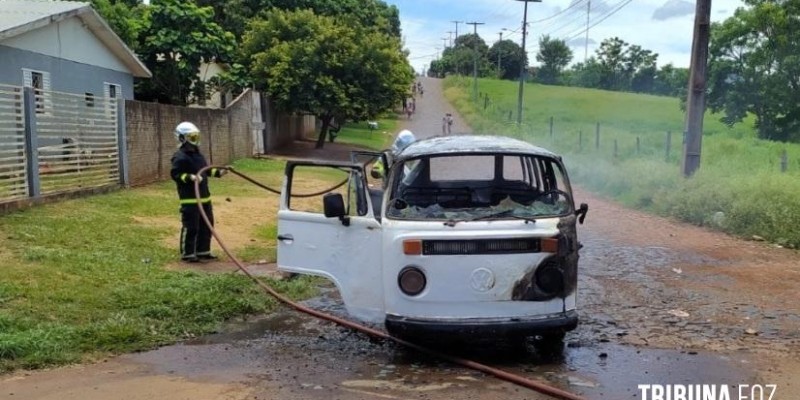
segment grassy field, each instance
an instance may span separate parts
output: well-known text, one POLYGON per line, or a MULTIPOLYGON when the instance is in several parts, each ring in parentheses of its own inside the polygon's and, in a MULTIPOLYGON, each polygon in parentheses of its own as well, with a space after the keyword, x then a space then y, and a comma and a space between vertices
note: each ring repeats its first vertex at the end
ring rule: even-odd
POLYGON ((719 122, 719 116, 708 114, 705 118, 701 168, 692 179, 682 179, 680 172, 682 149, 683 116, 677 98, 533 84, 526 84, 522 126, 516 126, 517 83, 487 79, 478 81, 481 97, 477 103, 470 100, 471 80, 451 76, 445 81, 446 95, 477 132, 514 136, 564 154, 572 178, 587 189, 615 198, 626 204, 701 225, 705 225, 747 237, 758 235, 778 244, 794 247, 800 246, 800 205, 796 199, 800 198, 800 145, 758 140, 750 120, 730 128, 719 122), (781 155, 784 150, 788 156, 787 173, 781 173, 781 155), (670 154, 667 158, 667 131, 671 132, 670 154), (599 146, 595 145, 598 122, 600 127, 599 146), (554 122, 552 137, 550 131, 550 117, 554 122))
MULTIPOLYGON (((0 372, 20 368, 33 368, 79 361, 121 352, 147 349, 217 330, 223 321, 242 315, 269 312, 277 304, 243 276, 232 273, 209 273, 186 270, 180 266, 177 245, 180 224, 174 183, 165 182, 145 187, 38 207, 0 217, 0 372)), ((211 181, 218 228, 233 248, 247 260, 274 260, 275 215, 278 199, 234 176, 211 181)), ((242 160, 234 164, 238 169, 268 184, 278 186, 283 177, 283 162, 272 160, 242 160)), ((315 293, 314 281, 308 277, 271 283, 293 298, 307 298, 315 293)), ((328 184, 324 176, 317 184, 328 184)))
POLYGON ((391 116, 385 116, 377 120, 378 124, 378 128, 374 131, 369 129, 368 122, 348 123, 342 128, 337 137, 336 141, 340 143, 345 143, 373 149, 378 150, 388 148, 391 143, 392 135, 397 131, 398 119, 396 115, 391 116))

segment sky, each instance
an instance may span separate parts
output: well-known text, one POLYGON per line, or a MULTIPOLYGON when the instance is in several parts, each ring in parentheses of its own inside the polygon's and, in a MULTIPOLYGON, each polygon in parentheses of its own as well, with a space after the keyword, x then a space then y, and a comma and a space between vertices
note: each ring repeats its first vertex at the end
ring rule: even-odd
MULTIPOLYGON (((538 50, 538 38, 547 33, 553 38, 565 39, 573 51, 573 62, 582 62, 585 55, 587 3, 591 1, 588 42, 588 55, 592 56, 602 40, 616 36, 631 44, 635 44, 659 54, 658 66, 670 63, 678 67, 689 67, 693 31, 695 3, 686 0, 543 0, 543 2, 528 2, 529 31, 526 46, 530 60, 535 64, 535 56, 538 50)), ((521 43, 521 30, 524 6, 520 0, 383 0, 399 8, 402 32, 412 66, 421 73, 440 53, 444 45, 448 45, 458 29, 458 35, 474 32, 475 27, 465 22, 481 22, 476 31, 490 46, 499 39, 502 31, 503 37, 521 43), (462 21, 458 25, 451 21, 462 21)), ((721 21, 733 15, 735 9, 744 5, 741 0, 713 0, 711 15, 712 22, 721 21)))

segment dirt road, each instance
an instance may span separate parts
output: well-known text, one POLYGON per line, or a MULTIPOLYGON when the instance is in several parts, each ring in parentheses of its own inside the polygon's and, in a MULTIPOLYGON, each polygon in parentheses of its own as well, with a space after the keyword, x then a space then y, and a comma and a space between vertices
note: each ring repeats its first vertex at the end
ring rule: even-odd
MULTIPOLYGON (((800 399, 800 365, 797 360, 800 349, 800 253, 762 243, 742 240, 703 229, 628 210, 579 190, 575 200, 591 205, 586 224, 579 228, 579 237, 585 246, 581 253, 579 292, 580 326, 566 337, 568 345, 562 354, 548 357, 501 348, 474 348, 458 350, 487 363, 597 399, 640 398, 636 385, 648 383, 779 384, 775 399, 800 399)), ((538 399, 544 397, 482 375, 433 360, 384 342, 374 342, 362 336, 285 310, 268 318, 236 323, 220 334, 149 352, 118 357, 100 363, 42 371, 18 373, 0 377, 0 399, 321 399, 538 399)), ((405 125, 421 137, 441 132, 441 116, 452 109, 442 100, 439 80, 424 79, 425 97, 417 99, 417 112, 405 125)), ((342 313, 335 293, 330 292, 309 302, 314 307, 342 313)), ((456 115, 454 133, 469 129, 456 115)))

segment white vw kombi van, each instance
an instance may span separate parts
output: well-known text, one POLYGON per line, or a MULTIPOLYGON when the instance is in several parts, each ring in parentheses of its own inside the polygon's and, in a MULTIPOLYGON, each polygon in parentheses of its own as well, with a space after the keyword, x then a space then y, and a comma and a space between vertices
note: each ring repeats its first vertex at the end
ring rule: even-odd
POLYGON ((559 342, 566 332, 575 328, 578 320, 576 309, 578 249, 576 221, 583 222, 589 207, 575 208, 568 176, 560 157, 546 150, 518 140, 495 136, 446 136, 416 141, 397 154, 354 152, 353 162, 288 162, 278 217, 278 263, 280 271, 325 276, 336 284, 348 313, 361 320, 384 323, 390 333, 403 337, 455 335, 465 337, 532 337, 559 342), (319 212, 299 210, 292 206, 300 189, 293 186, 296 174, 302 168, 331 169, 349 174, 347 185, 340 192, 325 194, 319 212), (369 166, 377 159, 389 167, 381 180, 370 182, 369 166))

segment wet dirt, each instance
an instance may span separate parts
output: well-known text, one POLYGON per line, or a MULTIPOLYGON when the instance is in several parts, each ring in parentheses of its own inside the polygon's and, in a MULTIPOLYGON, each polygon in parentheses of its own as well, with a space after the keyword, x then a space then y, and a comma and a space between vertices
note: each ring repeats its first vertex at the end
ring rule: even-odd
MULTIPOLYGON (((567 335, 564 350, 546 353, 510 344, 437 345, 437 349, 473 359, 595 399, 640 398, 638 384, 779 384, 775 400, 800 398, 800 385, 795 381, 800 372, 800 306, 795 288, 800 287, 800 253, 759 242, 748 241, 627 209, 578 189, 575 201, 590 203, 589 216, 577 232, 582 243, 578 289, 579 327, 567 335)), ((0 377, 0 399, 147 399, 151 398, 234 399, 544 399, 548 397, 327 323, 285 309, 270 316, 230 322, 220 333, 143 353, 125 355, 95 364, 33 372, 22 372, 0 377)), ((441 94, 437 81, 425 80, 426 93, 409 125, 416 133, 426 127, 437 128, 441 116, 450 106, 433 100, 441 94)), ((336 291, 327 285, 322 296, 305 302, 312 307, 345 315, 336 291)))

